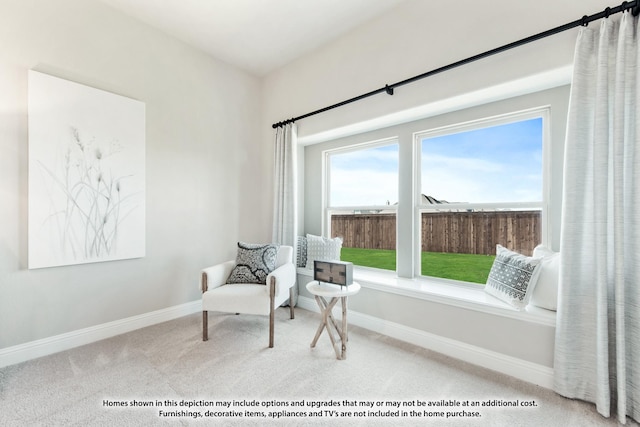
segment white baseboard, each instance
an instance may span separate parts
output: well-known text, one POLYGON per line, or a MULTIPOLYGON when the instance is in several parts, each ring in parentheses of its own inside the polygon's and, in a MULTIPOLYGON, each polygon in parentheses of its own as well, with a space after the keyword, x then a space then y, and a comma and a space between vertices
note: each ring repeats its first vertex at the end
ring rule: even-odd
MULTIPOLYGON (((553 384, 553 369, 548 367, 440 336, 354 311, 349 310, 349 323, 425 348, 486 368, 509 375, 540 386, 551 389, 553 384)), ((0 350, 0 368, 62 351, 184 316, 201 311, 201 300, 187 303, 63 334, 10 347, 0 350)), ((298 307, 319 313, 318 307, 313 299, 303 296, 298 296, 298 307)))
POLYGON ((201 311, 201 299, 191 302, 147 313, 78 330, 6 348, 0 350, 0 368, 51 354, 94 342, 145 327, 160 323, 201 311))
MULTIPOLYGON (((407 342, 473 364, 499 372, 552 390, 553 382, 553 369, 548 367, 458 341, 433 334, 393 322, 388 321, 351 310, 349 310, 349 323, 407 342)), ((298 296, 298 306, 311 311, 320 312, 316 302, 311 298, 303 296, 298 296)))

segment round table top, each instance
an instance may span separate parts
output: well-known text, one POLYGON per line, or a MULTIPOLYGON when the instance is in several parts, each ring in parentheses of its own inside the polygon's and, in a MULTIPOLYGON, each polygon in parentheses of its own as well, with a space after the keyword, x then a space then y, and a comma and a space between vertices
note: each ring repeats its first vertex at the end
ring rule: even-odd
POLYGON ((343 286, 324 282, 312 281, 306 284, 307 289, 311 294, 326 297, 345 297, 353 295, 360 291, 361 287, 360 283, 354 282, 347 286, 343 286))

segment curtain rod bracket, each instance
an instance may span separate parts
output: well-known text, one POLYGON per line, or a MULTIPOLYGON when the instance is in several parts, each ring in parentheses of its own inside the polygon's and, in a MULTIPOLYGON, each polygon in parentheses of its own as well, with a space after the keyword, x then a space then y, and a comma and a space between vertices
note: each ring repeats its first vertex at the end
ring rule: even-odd
POLYGON ((394 95, 394 88, 389 86, 390 85, 385 85, 385 92, 389 95, 394 95))

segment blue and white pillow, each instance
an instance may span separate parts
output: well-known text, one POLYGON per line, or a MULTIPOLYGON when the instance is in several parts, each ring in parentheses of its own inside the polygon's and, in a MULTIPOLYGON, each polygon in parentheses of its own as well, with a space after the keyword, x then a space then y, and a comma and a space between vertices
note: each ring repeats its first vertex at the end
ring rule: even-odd
POLYGON ((236 264, 227 280, 227 284, 242 284, 246 283, 265 284, 267 276, 275 269, 276 265, 279 246, 278 244, 255 244, 238 242, 238 250, 236 258, 236 264))
POLYGON ((521 310, 525 308, 528 303, 539 276, 541 264, 541 260, 538 258, 529 257, 509 250, 498 244, 496 250, 496 256, 488 277, 485 287, 485 292, 521 310))

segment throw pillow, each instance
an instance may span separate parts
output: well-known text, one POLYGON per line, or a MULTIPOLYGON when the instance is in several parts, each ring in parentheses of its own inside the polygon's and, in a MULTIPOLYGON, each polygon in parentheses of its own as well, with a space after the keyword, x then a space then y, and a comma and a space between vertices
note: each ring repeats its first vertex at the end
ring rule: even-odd
POLYGON ((342 239, 338 237, 331 239, 309 234, 306 235, 307 243, 307 259, 305 269, 314 269, 314 260, 323 260, 327 261, 334 260, 340 260, 340 255, 342 244, 342 239))
POLYGON ((497 245, 496 252, 496 257, 490 271, 485 288, 485 292, 498 298, 521 310, 525 308, 530 298, 533 289, 537 281, 540 270, 540 259, 526 256, 509 250, 500 245, 497 245))
POLYGON ((557 311, 558 292, 560 253, 555 252, 543 245, 539 245, 533 250, 533 258, 541 258, 541 263, 540 274, 532 294, 530 304, 539 307, 549 310, 557 311))
POLYGON ((306 268, 307 250, 307 241, 306 237, 302 236, 297 236, 297 246, 296 267, 306 268))
POLYGON ((227 284, 249 283, 266 284, 267 275, 275 269, 278 255, 279 245, 275 244, 255 244, 238 242, 238 249, 236 259, 236 264, 227 280, 227 284))

